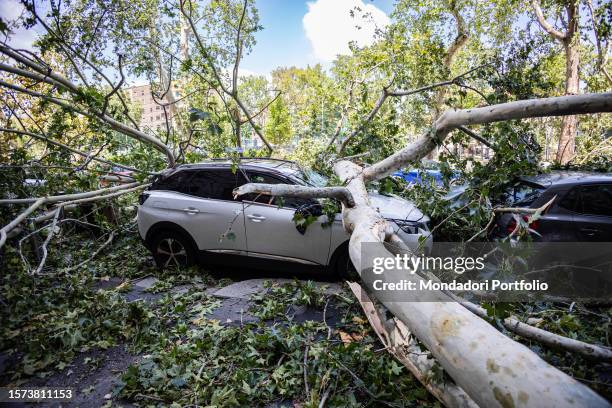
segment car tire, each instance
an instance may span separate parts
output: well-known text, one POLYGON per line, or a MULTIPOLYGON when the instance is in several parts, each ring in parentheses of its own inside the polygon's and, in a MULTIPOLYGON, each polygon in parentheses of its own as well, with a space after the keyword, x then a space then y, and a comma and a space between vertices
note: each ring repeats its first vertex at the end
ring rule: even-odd
POLYGON ((347 245, 338 256, 335 263, 335 272, 341 279, 351 281, 359 281, 360 278, 358 273, 350 258, 347 245))
POLYGON ((182 234, 178 232, 169 230, 164 230, 156 232, 150 241, 149 246, 158 268, 162 269, 174 267, 179 268, 189 267, 195 264, 196 258, 196 252, 190 240, 182 234))

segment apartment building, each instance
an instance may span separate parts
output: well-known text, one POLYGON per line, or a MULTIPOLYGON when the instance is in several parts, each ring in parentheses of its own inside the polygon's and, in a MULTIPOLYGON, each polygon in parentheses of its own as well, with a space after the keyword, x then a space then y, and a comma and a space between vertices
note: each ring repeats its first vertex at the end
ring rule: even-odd
MULTIPOLYGON (((139 126, 144 129, 149 128, 154 130, 160 127, 165 128, 166 124, 166 121, 163 108, 155 101, 151 93, 151 88, 149 84, 144 85, 135 86, 124 89, 131 102, 142 107, 142 114, 139 126)), ((171 126, 174 122, 173 117, 174 109, 167 108, 166 110, 170 120, 171 126)), ((175 88, 172 100, 180 98, 180 93, 175 88)), ((166 103, 171 102, 170 94, 166 96, 161 102, 166 103)))

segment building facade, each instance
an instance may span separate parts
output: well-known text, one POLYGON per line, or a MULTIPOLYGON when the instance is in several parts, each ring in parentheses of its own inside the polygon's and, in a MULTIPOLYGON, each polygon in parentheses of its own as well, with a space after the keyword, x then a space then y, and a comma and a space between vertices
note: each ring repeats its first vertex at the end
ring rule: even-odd
MULTIPOLYGON (((165 103, 171 103, 180 97, 180 93, 173 87, 169 92, 174 92, 173 95, 167 95, 162 99, 156 102, 151 93, 151 86, 148 84, 126 88, 125 91, 132 104, 136 105, 142 108, 142 113, 139 125, 142 129, 150 129, 155 130, 159 128, 165 128, 166 124, 166 117, 163 109, 158 102, 165 103)), ((166 110, 171 126, 174 125, 176 109, 169 105, 166 110)))

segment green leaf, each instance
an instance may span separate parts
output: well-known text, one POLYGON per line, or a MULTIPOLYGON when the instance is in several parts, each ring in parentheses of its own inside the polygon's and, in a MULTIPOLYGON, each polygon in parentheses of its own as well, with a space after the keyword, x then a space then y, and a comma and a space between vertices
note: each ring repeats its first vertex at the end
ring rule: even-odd
POLYGON ((181 388, 186 385, 186 383, 185 379, 181 377, 179 377, 172 379, 171 382, 172 385, 177 388, 181 388))
POLYGON ((189 112, 189 118, 190 122, 194 122, 200 120, 205 120, 210 119, 211 115, 209 112, 203 111, 196 108, 191 108, 189 112))

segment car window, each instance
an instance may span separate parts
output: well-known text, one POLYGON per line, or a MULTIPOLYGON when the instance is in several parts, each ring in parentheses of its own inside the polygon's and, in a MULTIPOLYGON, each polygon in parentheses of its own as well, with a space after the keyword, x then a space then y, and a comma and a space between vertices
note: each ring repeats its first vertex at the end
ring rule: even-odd
POLYGON ((565 197, 561 201, 558 205, 568 210, 579 213, 582 212, 581 204, 579 198, 579 187, 575 187, 567 193, 565 197))
MULTIPOLYGON (((272 197, 268 195, 252 193, 244 196, 243 201, 252 201, 260 203, 268 204, 291 208, 297 208, 303 205, 313 203, 313 200, 294 197, 272 197)), ((287 180, 264 173, 256 172, 247 172, 251 183, 280 184, 294 184, 287 180)))
POLYGON ((582 186, 580 192, 582 204, 582 212, 586 214, 597 215, 612 216, 612 185, 588 185, 586 186, 582 186))
POLYGON ((191 172, 184 171, 180 171, 167 177, 157 181, 151 188, 151 190, 164 190, 180 192, 184 192, 184 187, 189 178, 193 175, 191 172))
POLYGON ((196 171, 192 178, 186 184, 184 193, 204 198, 234 201, 232 191, 239 185, 244 184, 245 179, 241 172, 232 173, 231 169, 208 169, 196 171))

